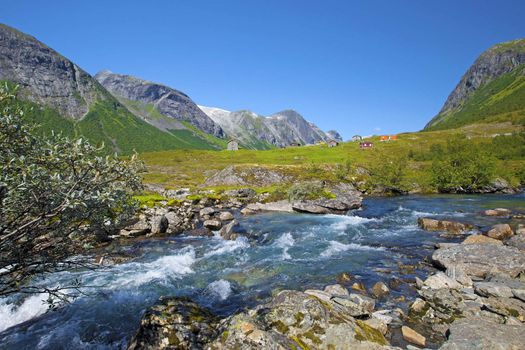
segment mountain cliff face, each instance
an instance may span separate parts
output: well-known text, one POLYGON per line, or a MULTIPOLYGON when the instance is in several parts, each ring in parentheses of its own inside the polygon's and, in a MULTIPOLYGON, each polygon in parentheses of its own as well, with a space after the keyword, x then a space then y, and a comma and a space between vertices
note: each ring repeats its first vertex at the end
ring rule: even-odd
POLYGON ((317 127, 316 125, 307 121, 298 113, 292 110, 286 110, 275 114, 269 117, 265 117, 248 110, 244 110, 233 112, 218 108, 199 106, 205 113, 224 129, 229 136, 238 139, 244 147, 255 149, 265 149, 273 146, 280 147, 284 147, 288 146, 294 142, 299 142, 303 144, 311 144, 331 138, 317 127))
POLYGON ((216 149, 220 146, 210 141, 210 135, 200 136, 196 135, 196 131, 182 130, 171 130, 176 128, 159 129, 133 114, 91 76, 69 60, 33 37, 0 23, 0 80, 19 85, 19 97, 26 111, 25 117, 41 125, 40 130, 45 133, 56 131, 72 137, 83 136, 96 145, 104 143, 109 152, 128 154, 134 151, 140 152, 184 148, 216 149))
POLYGON ((522 116, 525 106, 525 38, 495 45, 483 53, 479 57, 463 76, 459 83, 449 96, 438 115, 431 120, 426 126, 426 130, 451 128, 482 121, 503 120, 517 114, 522 116))
POLYGON ((201 110, 197 106, 187 95, 179 91, 160 84, 155 83, 136 78, 128 75, 115 74, 108 71, 103 71, 98 73, 95 77, 105 88, 124 103, 123 99, 133 102, 139 102, 153 106, 156 111, 166 117, 179 121, 189 123, 205 133, 213 135, 217 137, 224 137, 225 135, 221 127, 216 123, 201 110))
POLYGON ((54 108, 64 116, 80 120, 88 111, 90 106, 97 100, 106 99, 99 85, 85 72, 73 63, 33 37, 0 23, 0 80, 10 81, 20 86, 21 92, 26 98, 34 102, 54 108))

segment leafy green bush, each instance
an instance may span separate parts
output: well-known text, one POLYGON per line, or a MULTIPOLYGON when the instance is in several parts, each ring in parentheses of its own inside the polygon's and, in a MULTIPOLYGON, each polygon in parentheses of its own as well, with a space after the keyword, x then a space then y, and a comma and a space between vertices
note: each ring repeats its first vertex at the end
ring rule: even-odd
POLYGON ((346 180, 349 175, 352 174, 353 170, 353 165, 351 160, 349 159, 348 159, 343 163, 336 164, 334 171, 334 176, 335 174, 336 179, 343 181, 346 180))
POLYGON ((448 142, 446 149, 440 157, 433 162, 431 171, 432 171, 433 182, 439 192, 471 192, 476 191, 490 184, 494 176, 496 161, 494 156, 490 154, 488 150, 483 147, 472 144, 467 140, 463 138, 455 138, 448 142))
POLYGON ((370 175, 370 184, 373 190, 380 189, 385 192, 398 193, 404 193, 408 191, 409 187, 407 179, 407 172, 408 160, 407 155, 402 154, 400 155, 388 155, 381 152, 376 152, 374 160, 369 169, 370 175))
POLYGON ((3 168, 0 177, 0 296, 24 290, 28 292, 46 292, 59 297, 63 286, 50 289, 24 283, 43 273, 66 270, 72 267, 84 266, 85 260, 70 257, 81 251, 83 246, 88 246, 107 236, 134 215, 137 206, 131 193, 142 188, 139 174, 144 166, 133 157, 127 160, 102 155, 102 148, 96 148, 82 139, 72 140, 59 135, 43 136, 23 118, 23 110, 18 103, 15 90, 3 84, 0 88, 0 162, 3 168))

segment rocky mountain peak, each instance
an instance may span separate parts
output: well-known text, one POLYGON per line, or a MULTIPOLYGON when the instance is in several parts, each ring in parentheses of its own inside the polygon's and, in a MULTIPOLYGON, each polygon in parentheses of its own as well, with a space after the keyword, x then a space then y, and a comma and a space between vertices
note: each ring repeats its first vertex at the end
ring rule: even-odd
POLYGON ((80 120, 88 111, 90 106, 94 101, 105 98, 103 90, 91 76, 69 60, 33 37, 1 23, 0 28, 0 80, 7 80, 19 85, 23 96, 31 101, 56 109, 61 115, 80 120))
POLYGON ((136 101, 151 105, 161 114, 167 117, 187 122, 206 133, 219 137, 225 137, 225 134, 221 127, 216 123, 207 115, 193 102, 189 96, 182 92, 164 85, 137 78, 129 75, 117 74, 107 71, 100 71, 95 77, 105 88, 118 98, 132 101, 136 101))

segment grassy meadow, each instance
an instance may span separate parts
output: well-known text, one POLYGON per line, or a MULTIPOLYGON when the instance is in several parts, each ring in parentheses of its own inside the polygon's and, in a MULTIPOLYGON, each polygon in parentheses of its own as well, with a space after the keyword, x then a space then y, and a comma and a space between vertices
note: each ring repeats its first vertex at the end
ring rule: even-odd
POLYGON ((437 148, 445 148, 450 139, 461 138, 478 150, 486 150, 492 154, 496 161, 495 175, 515 184, 520 183, 519 174, 525 163, 525 145, 520 146, 524 126, 508 123, 471 125, 458 129, 408 133, 399 134, 396 141, 379 142, 379 136, 371 137, 365 140, 374 142, 373 149, 360 150, 358 142, 343 142, 338 147, 329 148, 325 145, 307 146, 268 150, 211 151, 201 150, 181 150, 144 153, 139 156, 146 164, 145 183, 161 185, 167 188, 176 188, 183 187, 222 190, 227 187, 205 187, 202 182, 217 171, 231 165, 241 167, 262 166, 293 177, 297 181, 315 180, 356 182, 367 176, 362 174, 387 164, 395 165, 402 162, 403 181, 424 192, 433 192, 431 168, 434 156, 432 152, 437 148), (509 134, 513 135, 495 137, 496 133, 500 135, 509 134))

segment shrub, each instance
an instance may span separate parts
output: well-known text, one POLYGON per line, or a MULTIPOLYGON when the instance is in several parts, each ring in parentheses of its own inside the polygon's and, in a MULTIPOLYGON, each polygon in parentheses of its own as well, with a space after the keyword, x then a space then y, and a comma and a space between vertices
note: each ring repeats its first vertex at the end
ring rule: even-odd
POLYGON ((380 152, 374 154, 375 158, 369 170, 370 174, 370 184, 373 189, 380 189, 386 192, 397 193, 404 193, 408 191, 409 185, 407 181, 407 172, 408 160, 406 155, 388 155, 380 152))
POLYGON ((103 149, 94 147, 82 139, 73 140, 57 135, 44 136, 36 131, 36 127, 27 123, 23 118, 23 111, 16 99, 16 90, 5 85, 0 87, 0 162, 2 166, 0 177, 0 296, 22 291, 27 292, 46 292, 60 298, 65 287, 61 286, 51 289, 35 285, 33 277, 49 272, 60 271, 85 265, 86 261, 72 256, 113 231, 134 215, 137 205, 130 195, 141 188, 141 179, 139 173, 143 165, 133 157, 127 160, 102 155, 103 149))
POLYGON ((485 148, 471 144, 469 141, 463 138, 457 138, 449 141, 445 151, 440 158, 434 161, 431 168, 432 173, 433 183, 440 192, 474 192, 490 184, 494 175, 495 167, 495 158, 485 148))

